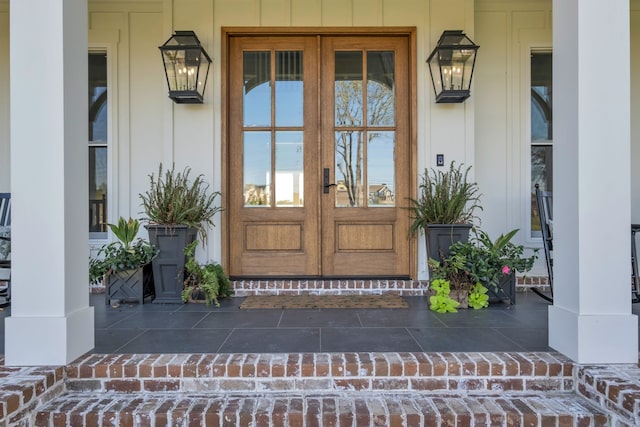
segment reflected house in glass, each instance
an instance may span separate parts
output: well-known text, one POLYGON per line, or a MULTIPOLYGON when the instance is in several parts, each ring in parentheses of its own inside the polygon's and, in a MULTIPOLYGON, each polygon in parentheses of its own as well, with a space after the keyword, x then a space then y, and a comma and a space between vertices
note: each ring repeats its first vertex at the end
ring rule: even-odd
POLYGON ((369 204, 382 205, 393 205, 395 201, 395 195, 392 189, 390 189, 388 185, 383 183, 378 185, 369 185, 369 204))

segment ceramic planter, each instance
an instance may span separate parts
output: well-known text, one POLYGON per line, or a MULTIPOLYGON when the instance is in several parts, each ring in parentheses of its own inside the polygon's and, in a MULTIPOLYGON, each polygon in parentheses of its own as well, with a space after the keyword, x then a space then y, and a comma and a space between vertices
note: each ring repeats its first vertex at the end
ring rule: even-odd
POLYGON ((152 261, 155 290, 155 296, 154 303, 183 303, 181 293, 182 295, 184 276, 184 266, 186 261, 186 257, 184 251, 185 247, 197 239, 197 230, 184 225, 174 225, 170 226, 162 225, 150 224, 146 226, 149 234, 149 241, 159 249, 159 255, 152 261))

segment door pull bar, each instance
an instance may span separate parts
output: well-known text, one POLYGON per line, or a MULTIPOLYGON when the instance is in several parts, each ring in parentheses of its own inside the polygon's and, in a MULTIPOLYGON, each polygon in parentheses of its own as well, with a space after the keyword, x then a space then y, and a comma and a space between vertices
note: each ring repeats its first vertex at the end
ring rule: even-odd
POLYGON ((323 171, 324 183, 323 188, 323 192, 324 194, 328 194, 331 186, 336 186, 336 184, 334 183, 330 183, 330 169, 328 168, 324 168, 323 171))

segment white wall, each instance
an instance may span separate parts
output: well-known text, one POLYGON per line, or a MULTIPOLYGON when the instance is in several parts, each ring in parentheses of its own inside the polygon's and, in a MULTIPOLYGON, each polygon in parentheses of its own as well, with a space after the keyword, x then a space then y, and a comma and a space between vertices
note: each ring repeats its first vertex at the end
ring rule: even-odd
MULTIPOLYGON (((476 178, 483 194, 482 201, 484 210, 481 215, 482 227, 493 237, 516 228, 521 230, 513 240, 528 247, 541 247, 540 240, 530 238, 529 214, 530 192, 530 145, 529 116, 530 88, 529 53, 532 48, 552 48, 551 1, 530 0, 513 2, 508 1, 480 0, 476 3, 476 42, 481 46, 478 55, 474 92, 476 109, 475 132, 476 178)), ((542 254, 533 273, 544 274, 542 254)))

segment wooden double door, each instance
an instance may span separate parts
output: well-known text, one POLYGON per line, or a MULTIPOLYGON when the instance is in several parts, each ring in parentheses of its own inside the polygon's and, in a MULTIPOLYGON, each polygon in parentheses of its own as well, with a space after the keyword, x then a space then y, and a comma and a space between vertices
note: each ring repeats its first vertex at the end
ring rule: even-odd
POLYGON ((409 193, 411 172, 409 36, 374 36, 297 35, 288 36, 247 35, 230 37, 228 44, 228 130, 227 134, 228 180, 229 274, 236 277, 410 277, 410 242, 408 236, 409 217, 405 205, 409 193))

